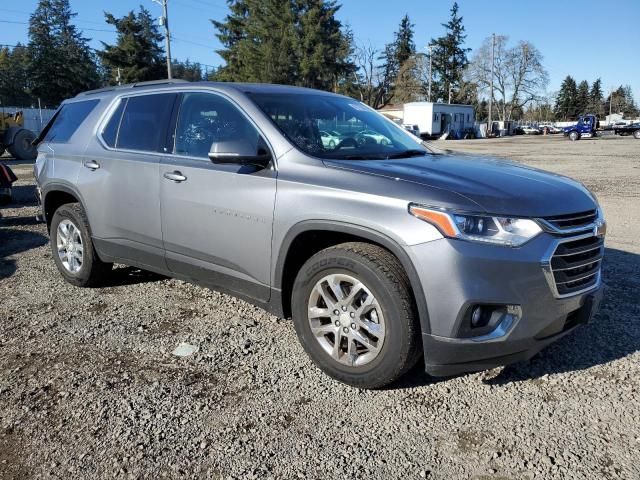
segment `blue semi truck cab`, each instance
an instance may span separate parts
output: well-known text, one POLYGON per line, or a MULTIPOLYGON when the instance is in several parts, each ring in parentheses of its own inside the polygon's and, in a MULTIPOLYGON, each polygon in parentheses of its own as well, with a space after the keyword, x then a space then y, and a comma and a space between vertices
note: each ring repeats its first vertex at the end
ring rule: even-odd
POLYGON ((580 116, 576 125, 566 127, 563 129, 565 137, 569 137, 570 140, 575 141, 581 138, 586 138, 595 137, 599 122, 596 116, 592 114, 580 116))

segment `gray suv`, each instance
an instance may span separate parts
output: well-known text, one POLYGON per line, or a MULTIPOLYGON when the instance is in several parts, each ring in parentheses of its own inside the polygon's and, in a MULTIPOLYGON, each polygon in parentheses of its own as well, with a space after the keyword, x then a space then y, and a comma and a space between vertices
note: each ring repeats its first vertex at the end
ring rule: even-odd
POLYGON ((127 264, 232 294, 284 317, 291 317, 302 346, 317 365, 333 378, 360 388, 382 387, 398 378, 423 358, 428 374, 443 376, 485 369, 529 358, 591 317, 600 302, 605 223, 596 199, 583 185, 568 178, 498 160, 439 152, 365 105, 347 97, 306 89, 274 85, 167 82, 128 85, 87 92, 65 102, 40 136, 35 171, 43 214, 50 231, 53 258, 63 278, 79 287, 99 286, 114 263, 127 264))

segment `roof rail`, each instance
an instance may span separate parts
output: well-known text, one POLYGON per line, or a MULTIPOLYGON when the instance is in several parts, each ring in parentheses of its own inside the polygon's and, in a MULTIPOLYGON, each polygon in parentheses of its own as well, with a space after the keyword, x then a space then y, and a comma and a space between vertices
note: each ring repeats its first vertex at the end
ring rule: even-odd
POLYGON ((182 79, 162 79, 164 80, 159 80, 139 82, 115 86, 110 86, 102 88, 79 93, 77 96, 85 96, 97 94, 111 91, 132 88, 138 88, 147 86, 189 83, 189 81, 182 79))
POLYGON ((150 81, 138 82, 131 84, 131 88, 135 88, 147 86, 158 85, 170 84, 189 83, 187 80, 181 79, 164 79, 162 80, 156 80, 150 81))

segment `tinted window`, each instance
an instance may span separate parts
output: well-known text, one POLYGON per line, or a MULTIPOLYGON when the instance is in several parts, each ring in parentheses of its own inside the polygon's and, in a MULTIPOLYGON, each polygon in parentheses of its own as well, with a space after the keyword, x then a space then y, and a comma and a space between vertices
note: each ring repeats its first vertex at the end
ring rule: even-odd
POLYGON ((160 143, 164 138, 176 94, 156 94, 132 97, 128 98, 117 135, 116 148, 135 150, 156 151, 160 150, 160 143))
POLYGON ((47 127, 46 135, 44 137, 44 142, 59 143, 67 143, 79 127, 99 102, 99 100, 91 100, 64 104, 53 119, 51 124, 47 127))
POLYGON ((240 112, 235 106, 225 99, 215 94, 197 93, 186 93, 183 98, 177 119, 174 154, 205 158, 207 159, 215 144, 228 151, 234 151, 241 145, 254 153, 258 151, 259 133, 255 128, 240 112))
POLYGON ((117 138, 118 130, 121 120, 124 109, 126 105, 127 101, 126 99, 121 99, 118 106, 114 112, 106 126, 104 128, 102 134, 103 139, 107 145, 111 147, 115 147, 117 138))

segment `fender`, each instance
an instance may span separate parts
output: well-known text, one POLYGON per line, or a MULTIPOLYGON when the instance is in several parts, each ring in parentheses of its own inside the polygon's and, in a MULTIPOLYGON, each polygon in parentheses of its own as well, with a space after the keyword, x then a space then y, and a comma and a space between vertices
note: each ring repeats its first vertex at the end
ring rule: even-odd
POLYGON ((46 218, 46 213, 45 209, 46 201, 47 196, 52 192, 56 192, 61 191, 69 194, 73 196, 78 199, 78 200, 84 209, 84 201, 81 195, 77 189, 72 184, 53 182, 47 184, 43 187, 41 192, 42 200, 42 211, 45 222, 49 225, 50 219, 46 218))
POLYGON ((416 270, 408 255, 397 241, 375 230, 360 225, 337 221, 323 220, 309 220, 300 222, 291 227, 285 236, 280 247, 276 261, 273 282, 274 292, 281 292, 284 273, 284 265, 291 245, 296 237, 304 232, 316 230, 327 231, 357 236, 378 244, 390 251, 399 259, 409 278, 417 306, 422 333, 430 333, 430 324, 426 301, 420 280, 416 270))

